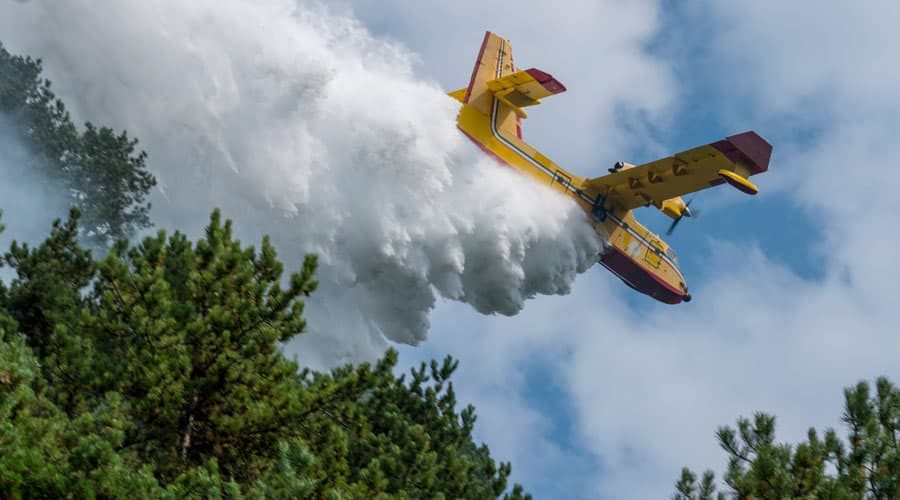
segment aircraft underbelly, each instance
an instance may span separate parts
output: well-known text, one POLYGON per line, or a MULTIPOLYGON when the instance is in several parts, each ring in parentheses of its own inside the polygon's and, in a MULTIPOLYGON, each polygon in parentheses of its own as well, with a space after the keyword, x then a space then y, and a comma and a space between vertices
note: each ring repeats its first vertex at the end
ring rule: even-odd
POLYGON ((673 287, 660 277, 640 264, 624 252, 613 246, 600 258, 599 262, 633 289, 650 296, 662 302, 670 304, 678 304, 684 300, 685 293, 673 287))

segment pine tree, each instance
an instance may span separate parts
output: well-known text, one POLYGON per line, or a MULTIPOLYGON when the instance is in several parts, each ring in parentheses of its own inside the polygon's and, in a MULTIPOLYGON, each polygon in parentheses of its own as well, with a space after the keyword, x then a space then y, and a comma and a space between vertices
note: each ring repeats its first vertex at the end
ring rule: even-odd
MULTIPOLYGON (((450 378, 458 365, 451 357, 417 367, 407 377, 394 375, 398 354, 392 350, 375 364, 348 365, 323 374, 302 369, 283 355, 280 346, 304 330, 302 298, 315 290, 315 256, 305 257, 299 272, 283 278, 283 267, 267 238, 258 250, 241 244, 216 210, 203 237, 192 244, 184 235, 161 232, 132 247, 122 239, 98 262, 78 244, 78 210, 73 210, 67 222, 55 222, 49 238, 35 248, 14 244, 4 259, 16 276, 0 296, 0 327, 16 334, 0 336, 0 358, 8 351, 9 366, 26 366, 27 371, 0 371, 0 391, 5 380, 15 382, 20 394, 4 416, 9 426, 0 428, 0 451, 22 459, 5 465, 0 458, 0 485, 27 495, 130 496, 142 491, 147 496, 284 498, 311 497, 488 498, 503 495, 511 469, 508 463, 495 464, 486 446, 473 442, 474 407, 458 408, 450 378), (35 464, 50 459, 57 465, 29 478, 15 463, 35 464)), ((507 498, 531 498, 517 484, 507 498)))
POLYGON ((136 229, 145 228, 151 226, 149 216, 150 204, 146 200, 147 193, 156 183, 155 179, 146 169, 145 163, 147 156, 146 152, 134 153, 138 140, 129 138, 126 132, 116 135, 112 129, 106 127, 98 128, 87 122, 77 146, 65 160, 63 170, 68 178, 71 193, 89 225, 85 237, 95 245, 103 247, 117 240, 130 237, 136 229))
MULTIPOLYGON (((476 416, 472 405, 456 412, 456 397, 449 379, 458 363, 448 356, 441 364, 435 361, 412 370, 410 380, 392 375, 397 359, 396 351, 391 350, 375 365, 347 366, 333 371, 330 375, 316 374, 306 377, 308 393, 312 398, 305 403, 306 410, 300 421, 301 436, 323 460, 312 472, 317 482, 317 490, 325 494, 336 491, 345 491, 356 497, 371 491, 380 491, 403 498, 491 498, 503 494, 511 468, 508 463, 495 464, 486 446, 476 446, 471 438, 476 416)), ((511 498, 529 498, 517 484, 511 498)))
MULTIPOLYGON (((450 358, 411 370, 410 378, 394 376, 398 353, 390 351, 375 364, 347 365, 326 374, 302 370, 280 352, 282 344, 305 330, 302 299, 315 289, 315 256, 306 256, 298 272, 283 279, 283 267, 267 237, 258 251, 233 238, 231 224, 214 211, 204 237, 192 244, 184 234, 160 232, 132 247, 126 240, 150 224, 147 194, 156 181, 146 169, 146 155, 126 133, 86 123, 80 132, 42 74, 41 60, 9 54, 0 43, 0 114, 30 153, 22 166, 68 193, 72 209, 67 220, 54 222, 49 238, 35 247, 14 242, 0 263, 10 267, 14 279, 0 286, 0 494, 25 498, 79 497, 342 498, 489 498, 504 494, 511 466, 494 462, 487 447, 473 442, 474 407, 459 410, 450 378, 458 363, 450 358), (84 243, 103 250, 105 257, 98 262, 84 243)), ((518 484, 505 498, 530 498, 518 484)))
POLYGON ((51 89, 51 82, 41 77, 42 65, 40 60, 10 54, 0 42, 0 114, 9 118, 16 127, 20 136, 30 147, 37 160, 32 167, 55 179, 62 175, 61 162, 68 153, 77 149, 78 133, 63 102, 57 98, 51 89))
POLYGON ((215 457, 223 472, 234 477, 256 477, 263 466, 255 457, 271 458, 274 443, 285 433, 289 434, 289 417, 297 413, 298 367, 283 356, 278 346, 304 330, 302 297, 315 289, 315 256, 306 257, 300 273, 291 276, 285 289, 280 286, 283 267, 266 237, 259 253, 233 239, 230 221, 223 224, 218 211, 213 214, 205 236, 192 246, 179 232, 168 238, 163 231, 132 249, 118 244, 99 266, 93 293, 94 311, 91 327, 97 344, 108 358, 129 361, 109 369, 108 389, 120 392, 130 401, 135 424, 130 430, 127 445, 140 448, 147 457, 172 473, 215 457))
POLYGON ((64 328, 72 323, 74 314, 84 303, 82 291, 94 276, 95 266, 90 251, 79 246, 77 239, 80 213, 77 209, 71 209, 68 221, 64 224, 58 220, 54 222, 49 238, 32 250, 28 245, 13 241, 10 251, 3 256, 3 261, 15 271, 16 275, 3 297, 3 304, 9 313, 24 329, 29 346, 36 351, 41 359, 46 358, 58 346, 53 340, 54 330, 59 327, 64 328))
POLYGON ((128 421, 123 405, 115 393, 105 396, 101 405, 72 419, 41 392, 48 386, 41 378, 41 366, 23 335, 17 333, 18 323, 4 310, 0 310, 0 490, 6 498, 29 498, 94 497, 155 496, 153 492, 163 493, 148 467, 132 467, 128 460, 118 454, 117 448, 122 442, 124 423, 128 421))
POLYGON ((91 244, 104 248, 121 238, 131 237, 137 230, 151 226, 148 214, 151 205, 145 199, 157 180, 146 170, 146 152, 136 152, 137 140, 129 138, 125 131, 117 135, 112 129, 85 124, 85 132, 79 133, 64 104, 51 90, 51 82, 41 76, 42 65, 40 60, 12 55, 0 43, 0 114, 13 124, 16 134, 33 157, 24 167, 57 185, 70 196, 65 202, 80 209, 83 215, 84 236, 91 244))
MULTIPOLYGON (((829 429, 821 440, 815 429, 809 429, 806 441, 796 445, 780 444, 775 441, 775 417, 758 412, 752 421, 738 418, 737 428, 723 427, 718 430, 717 437, 721 447, 729 454, 728 465, 724 480, 734 498, 850 498, 892 499, 900 497, 900 392, 886 377, 876 379, 874 396, 868 383, 862 382, 845 390, 845 408, 842 420, 849 430, 848 443, 841 442, 834 430, 829 429)), ((715 490, 713 472, 707 471, 698 486, 694 472, 684 468, 673 498, 682 499, 711 498, 715 490)), ((721 492, 718 498, 726 498, 721 492)))

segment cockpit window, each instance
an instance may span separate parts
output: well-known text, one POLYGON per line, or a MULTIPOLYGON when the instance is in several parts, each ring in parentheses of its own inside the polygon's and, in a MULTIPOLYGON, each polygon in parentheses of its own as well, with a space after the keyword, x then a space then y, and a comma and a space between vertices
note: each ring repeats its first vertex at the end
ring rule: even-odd
POLYGON ((666 256, 676 264, 677 267, 678 263, 678 259, 677 254, 673 248, 669 247, 665 249, 666 256))

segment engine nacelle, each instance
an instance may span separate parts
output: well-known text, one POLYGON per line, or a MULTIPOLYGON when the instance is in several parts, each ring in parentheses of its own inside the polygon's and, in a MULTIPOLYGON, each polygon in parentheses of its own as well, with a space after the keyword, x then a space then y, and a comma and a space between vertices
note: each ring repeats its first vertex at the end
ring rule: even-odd
POLYGON ((673 219, 677 219, 689 212, 686 204, 681 197, 675 197, 663 201, 659 208, 662 213, 673 219))

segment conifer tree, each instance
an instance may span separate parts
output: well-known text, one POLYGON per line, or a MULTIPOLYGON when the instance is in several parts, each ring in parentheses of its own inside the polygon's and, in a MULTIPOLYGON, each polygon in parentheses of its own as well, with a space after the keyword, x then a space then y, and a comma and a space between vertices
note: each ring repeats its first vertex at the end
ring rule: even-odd
MULTIPOLYGON (((412 370, 410 380, 392 375, 397 359, 397 351, 389 350, 386 356, 373 366, 366 364, 334 370, 330 375, 316 374, 306 377, 308 392, 314 398, 305 403, 306 408, 299 428, 306 443, 314 450, 323 450, 321 466, 312 469, 318 490, 326 494, 337 491, 349 492, 353 496, 361 496, 370 491, 380 491, 403 498, 495 498, 504 492, 511 469, 508 463, 495 464, 486 446, 476 446, 471 438, 476 415, 471 405, 457 413, 455 393, 449 380, 458 363, 448 356, 441 364, 435 361, 412 370)), ((517 484, 511 498, 529 498, 517 484)))
POLYGON ((10 54, 0 42, 0 115, 12 124, 17 136, 32 155, 24 167, 57 186, 69 196, 65 203, 80 209, 84 218, 82 222, 83 235, 89 243, 104 249, 120 238, 132 236, 137 230, 151 226, 148 214, 151 205, 145 199, 157 180, 146 169, 146 152, 136 152, 137 140, 129 138, 125 131, 117 135, 112 129, 86 123, 84 132, 79 133, 64 104, 51 90, 51 82, 42 76, 42 64, 40 60, 10 54))
MULTIPOLYGON (((474 407, 459 410, 450 378, 458 363, 450 358, 413 369, 409 378, 394 375, 398 354, 391 350, 378 363, 342 366, 327 374, 301 370, 281 353, 281 345, 305 329, 302 299, 315 289, 315 257, 307 256, 298 272, 283 278, 283 267, 267 238, 258 251, 234 239, 231 224, 214 211, 204 236, 193 243, 184 235, 161 232, 132 247, 122 239, 98 262, 78 244, 78 211, 73 209, 67 222, 55 222, 49 239, 33 248, 15 243, 3 260, 16 275, 0 296, 0 411, 0 453, 14 458, 0 462, 0 487, 24 496, 126 496, 291 498, 308 497, 490 498, 504 494, 511 466, 495 463, 486 447, 473 443, 474 407), (50 460, 54 465, 30 476, 22 469, 50 460), (14 398, 5 396, 4 384, 15 385, 14 398)), ((529 498, 517 484, 508 498, 529 498)))
POLYGON ((3 304, 8 312, 22 327, 29 345, 43 360, 58 346, 52 339, 55 328, 70 326, 73 318, 84 303, 82 292, 94 275, 95 267, 90 251, 81 247, 77 242, 79 213, 78 209, 71 209, 68 222, 54 221, 50 237, 35 248, 13 241, 10 251, 3 256, 3 261, 17 273, 3 297, 3 304))
MULTIPOLYGON (((0 312, 0 491, 5 498, 30 498, 158 496, 163 493, 148 467, 135 467, 116 452, 122 441, 124 423, 129 420, 120 399, 114 393, 105 396, 101 405, 72 419, 41 392, 48 388, 41 375, 41 366, 23 335, 17 333, 18 323, 2 308, 0 312)), ((37 287, 31 290, 36 294, 49 289, 37 287)), ((54 230, 59 231, 63 226, 57 224, 54 230)), ((33 270, 38 275, 42 270, 33 270)))
POLYGON ((203 238, 193 245, 180 232, 168 237, 163 231, 130 249, 123 243, 116 245, 99 265, 92 295, 92 312, 87 327, 109 363, 100 381, 101 389, 119 391, 131 404, 133 421, 125 445, 140 450, 143 456, 157 463, 164 478, 215 457, 222 472, 238 478, 257 476, 264 465, 256 459, 273 459, 274 443, 289 431, 289 417, 297 412, 298 366, 283 356, 278 345, 300 333, 305 326, 300 298, 315 290, 315 256, 307 256, 300 273, 292 274, 285 289, 280 285, 283 267, 266 237, 258 253, 233 238, 230 220, 224 223, 216 210, 203 238))
MULTIPOLYGON (((738 418, 737 428, 723 427, 716 432, 719 444, 728 454, 728 465, 724 480, 733 498, 813 498, 892 499, 900 497, 900 392, 886 377, 876 379, 874 396, 869 384, 864 381, 844 390, 845 406, 842 420, 849 430, 848 441, 844 442, 830 428, 821 439, 815 429, 809 429, 806 441, 795 446, 775 442, 775 417, 758 412, 752 421, 738 418)), ((713 473, 707 470, 699 486, 693 472, 685 468, 676 486, 675 499, 691 499, 712 498, 715 489, 713 473)), ((726 498, 725 493, 719 493, 718 498, 726 498)))
MULTIPOLYGON (((394 376, 398 354, 391 350, 376 364, 348 365, 324 374, 303 370, 282 354, 282 345, 304 330, 303 298, 315 290, 315 256, 306 256, 298 272, 287 277, 267 237, 257 250, 234 239, 231 224, 214 211, 204 236, 193 243, 184 234, 160 232, 132 246, 125 240, 149 224, 147 195, 155 182, 133 137, 87 123, 80 132, 42 74, 41 60, 11 55, 0 44, 0 115, 30 152, 22 167, 65 190, 73 207, 66 222, 55 221, 48 239, 33 247, 15 242, 0 260, 14 275, 8 284, 0 283, 0 496, 28 498, 82 497, 377 498, 494 498, 504 493, 511 465, 494 463, 486 446, 473 443, 474 407, 459 410, 450 379, 457 363, 450 358, 414 369, 409 378, 394 376), (106 255, 99 261, 81 244, 86 242, 106 255)), ((530 498, 518 484, 506 498, 530 498)))
POLYGON ((146 200, 148 192, 156 183, 155 178, 146 169, 147 154, 143 151, 136 153, 137 140, 129 138, 126 132, 116 135, 112 129, 105 127, 98 128, 87 122, 75 148, 65 157, 63 169, 75 204, 80 208, 88 225, 85 235, 89 242, 102 248, 120 239, 129 237, 138 229, 151 226, 149 216, 150 204, 146 200))

